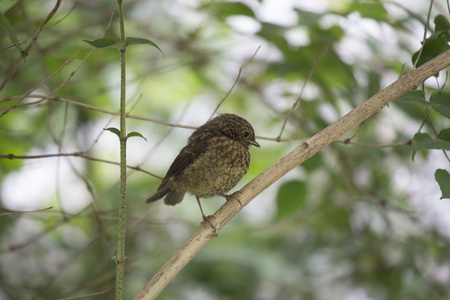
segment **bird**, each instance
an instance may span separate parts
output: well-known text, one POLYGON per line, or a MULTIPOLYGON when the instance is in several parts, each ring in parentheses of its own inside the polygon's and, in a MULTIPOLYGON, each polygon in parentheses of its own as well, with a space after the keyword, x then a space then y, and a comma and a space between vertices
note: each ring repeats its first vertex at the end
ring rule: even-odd
POLYGON ((215 227, 204 214, 199 198, 210 198, 214 196, 224 196, 228 202, 233 195, 226 195, 241 180, 248 170, 250 162, 249 146, 261 147, 255 140, 254 129, 248 121, 237 115, 229 113, 224 113, 215 117, 196 129, 188 139, 187 144, 179 153, 171 165, 156 192, 144 202, 148 203, 153 202, 165 197, 164 201, 165 205, 176 205, 182 201, 186 192, 190 193, 196 197, 203 219, 209 223, 215 231, 215 227))

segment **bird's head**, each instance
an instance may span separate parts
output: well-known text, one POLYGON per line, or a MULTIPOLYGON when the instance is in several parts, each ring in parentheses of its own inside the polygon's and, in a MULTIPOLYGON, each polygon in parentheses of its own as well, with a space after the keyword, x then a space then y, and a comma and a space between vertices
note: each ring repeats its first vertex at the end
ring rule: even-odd
POLYGON ((205 124, 210 126, 216 130, 219 131, 226 136, 243 144, 247 148, 251 145, 258 147, 261 146, 256 142, 254 130, 250 123, 241 117, 233 114, 221 114, 211 120, 205 124))

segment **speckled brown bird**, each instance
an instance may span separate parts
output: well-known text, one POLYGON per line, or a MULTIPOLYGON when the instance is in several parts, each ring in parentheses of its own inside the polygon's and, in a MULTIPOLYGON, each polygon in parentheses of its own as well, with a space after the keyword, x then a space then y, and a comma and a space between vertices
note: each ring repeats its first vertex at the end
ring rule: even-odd
POLYGON ((250 160, 249 145, 261 147, 255 140, 255 133, 249 122, 235 114, 221 114, 198 128, 189 138, 187 144, 180 152, 173 162, 155 194, 147 199, 146 203, 152 202, 165 197, 164 204, 173 205, 181 202, 186 192, 196 196, 204 219, 207 220, 200 205, 199 198, 207 198, 219 195, 227 198, 226 193, 234 187, 246 173, 249 167, 250 160))

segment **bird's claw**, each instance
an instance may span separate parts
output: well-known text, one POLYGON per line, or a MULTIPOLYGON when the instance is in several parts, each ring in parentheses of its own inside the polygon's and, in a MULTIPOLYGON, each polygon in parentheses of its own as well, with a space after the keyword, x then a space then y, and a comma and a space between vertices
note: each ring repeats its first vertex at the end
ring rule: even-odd
POLYGON ((203 218, 204 222, 208 223, 211 227, 213 230, 213 234, 214 236, 218 236, 218 233, 216 228, 210 219, 211 217, 215 219, 216 218, 212 215, 208 216, 203 215, 203 218))
POLYGON ((226 200, 227 201, 236 201, 240 204, 241 208, 243 206, 238 196, 239 196, 239 191, 237 191, 229 195, 223 195, 223 196, 226 200))

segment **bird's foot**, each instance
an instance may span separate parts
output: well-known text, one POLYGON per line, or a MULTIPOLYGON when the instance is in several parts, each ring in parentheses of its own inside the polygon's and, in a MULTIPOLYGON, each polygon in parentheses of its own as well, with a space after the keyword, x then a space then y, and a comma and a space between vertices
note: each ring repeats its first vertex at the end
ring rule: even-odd
POLYGON ((204 221, 205 222, 209 224, 213 230, 213 236, 218 236, 218 233, 216 228, 210 219, 211 218, 215 218, 213 215, 207 216, 204 214, 200 201, 200 200, 198 196, 196 196, 197 201, 203 218, 203 220, 202 225, 204 221))
POLYGON ((241 208, 243 206, 240 200, 239 199, 240 192, 238 191, 235 192, 229 195, 222 195, 226 200, 227 201, 236 201, 240 204, 241 208))
POLYGON ((209 224, 213 230, 213 236, 218 236, 218 233, 216 228, 210 219, 212 218, 214 219, 216 218, 212 215, 208 216, 203 215, 203 222, 201 223, 205 222, 209 224))

